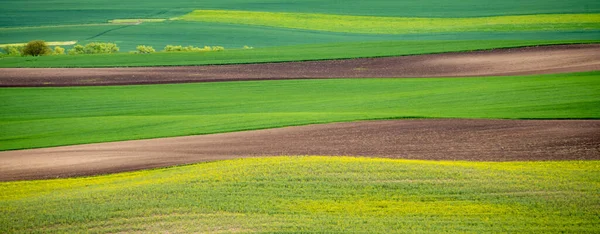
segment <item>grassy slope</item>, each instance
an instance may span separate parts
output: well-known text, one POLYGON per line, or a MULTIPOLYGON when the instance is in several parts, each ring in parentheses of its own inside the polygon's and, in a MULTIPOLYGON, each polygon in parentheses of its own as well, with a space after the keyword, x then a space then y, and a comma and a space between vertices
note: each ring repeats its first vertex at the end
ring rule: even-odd
POLYGON ((237 82, 136 86, 54 88, 5 88, 0 90, 0 149, 5 150, 133 139, 225 132, 329 122, 414 117, 455 118, 600 118, 600 72, 587 73, 516 77, 462 78, 448 79, 378 79, 300 80, 251 82, 237 82))
POLYGON ((417 161, 337 157, 277 157, 223 161, 171 168, 86 178, 0 183, 0 233, 73 232, 175 232, 318 232, 361 232, 378 233, 411 232, 450 233, 465 232, 482 233, 499 232, 522 233, 570 233, 597 232, 600 224, 600 161, 534 162, 505 162, 501 163, 417 161))
POLYGON ((29 26, 92 23, 104 23, 111 19, 128 18, 167 18, 181 15, 196 9, 211 9, 292 12, 303 12, 358 15, 397 16, 440 17, 460 17, 557 13, 600 13, 600 2, 592 0, 511 0, 488 2, 482 2, 478 0, 465 0, 461 1, 447 0, 374 0, 370 1, 356 0, 339 1, 335 0, 300 0, 296 1, 276 0, 209 0, 205 1, 189 0, 149 0, 142 2, 134 0, 106 0, 102 1, 86 0, 37 0, 33 1, 11 0, 4 0, 0 9, 0 27, 29 26))
POLYGON ((370 57, 376 57, 435 53, 458 51, 466 51, 510 47, 517 47, 550 44, 581 43, 595 43, 600 42, 598 39, 586 40, 578 40, 565 39, 561 40, 520 40, 434 41, 397 41, 375 42, 354 42, 306 45, 260 48, 249 50, 228 50, 220 52, 200 53, 157 53, 144 55, 128 54, 124 53, 118 54, 96 55, 26 57, 0 57, 0 68, 5 67, 115 67, 138 66, 162 66, 185 65, 229 64, 296 61, 370 57))
POLYGON ((449 40, 453 41, 464 40, 534 40, 543 41, 570 40, 591 40, 600 38, 600 30, 545 31, 493 32, 427 33, 399 35, 341 33, 257 26, 199 22, 170 21, 159 23, 144 23, 140 25, 103 25, 89 26, 39 27, 0 29, 0 43, 19 43, 39 39, 50 41, 68 41, 77 40, 81 44, 98 41, 111 42, 117 43, 123 52, 135 50, 136 45, 143 44, 152 46, 159 51, 169 44, 202 46, 207 45, 219 45, 229 49, 242 48, 245 44, 256 48, 266 47, 347 42, 398 41, 438 41, 449 40))
POLYGON ((464 18, 425 18, 391 17, 357 16, 306 13, 285 13, 217 10, 198 10, 178 18, 182 20, 206 22, 256 25, 322 31, 356 33, 393 34, 428 33, 486 31, 492 32, 501 31, 555 31, 559 30, 600 29, 600 14, 553 14, 510 16, 480 17, 464 18))

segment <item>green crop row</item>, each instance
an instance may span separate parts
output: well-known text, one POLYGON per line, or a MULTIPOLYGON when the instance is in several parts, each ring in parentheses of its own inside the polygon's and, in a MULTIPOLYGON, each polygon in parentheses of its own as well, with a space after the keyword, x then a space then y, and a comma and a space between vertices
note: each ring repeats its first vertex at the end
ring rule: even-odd
POLYGON ((149 138, 217 133, 308 124, 377 119, 414 118, 498 118, 515 119, 524 118, 543 119, 600 118, 600 72, 515 77, 402 79, 356 79, 263 81, 133 86, 53 88, 0 88, 0 150, 6 150, 149 138))

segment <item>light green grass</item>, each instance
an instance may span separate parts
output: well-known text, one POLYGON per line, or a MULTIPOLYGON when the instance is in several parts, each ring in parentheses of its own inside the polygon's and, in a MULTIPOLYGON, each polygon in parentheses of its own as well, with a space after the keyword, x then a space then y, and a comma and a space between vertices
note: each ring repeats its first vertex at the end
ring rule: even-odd
POLYGON ((600 118, 600 72, 587 73, 512 77, 429 79, 354 79, 265 81, 136 86, 51 88, 0 88, 0 150, 16 149, 148 138, 215 133, 308 124, 373 119, 387 119, 416 117, 435 118, 539 118, 543 119, 600 118))
POLYGON ((388 41, 335 43, 259 48, 250 50, 234 49, 222 44, 212 44, 225 46, 227 50, 216 53, 158 53, 141 55, 123 53, 117 54, 65 56, 15 57, 0 58, 0 67, 113 67, 146 66, 200 65, 254 63, 315 60, 394 56, 450 52, 480 50, 499 48, 506 48, 541 45, 581 43, 599 43, 600 39, 582 40, 561 39, 563 40, 465 40, 455 41, 451 40, 433 41, 388 41))
POLYGON ((144 233, 153 232, 286 232, 439 233, 495 233, 499 232, 520 233, 592 233, 600 231, 600 161, 526 162, 468 162, 424 161, 337 157, 275 157, 223 161, 162 169, 84 178, 0 183, 0 233, 92 232, 96 233, 135 232, 144 233))
POLYGON ((178 18, 182 20, 253 25, 336 32, 357 33, 392 34, 431 33, 485 31, 495 32, 500 31, 546 31, 588 29, 600 29, 600 14, 556 14, 481 17, 463 18, 426 18, 392 17, 358 16, 324 14, 302 13, 285 13, 217 10, 197 10, 178 18))

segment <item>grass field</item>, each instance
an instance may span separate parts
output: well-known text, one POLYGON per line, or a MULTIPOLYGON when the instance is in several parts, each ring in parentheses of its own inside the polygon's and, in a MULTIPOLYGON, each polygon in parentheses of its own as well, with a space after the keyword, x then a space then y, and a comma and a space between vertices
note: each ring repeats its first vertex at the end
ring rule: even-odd
POLYGON ((600 38, 600 4, 594 1, 578 0, 573 2, 532 0, 524 1, 514 0, 482 4, 475 0, 462 1, 434 0, 422 1, 406 0, 402 1, 380 0, 367 2, 352 0, 343 2, 304 0, 291 2, 242 0, 208 1, 199 2, 190 0, 159 1, 151 0, 141 3, 130 0, 119 1, 111 0, 98 2, 92 1, 54 0, 30 2, 10 0, 4 2, 0 12, 0 44, 22 43, 32 40, 61 41, 78 41, 83 44, 98 41, 117 43, 123 52, 134 51, 137 45, 148 45, 161 50, 165 45, 223 46, 228 49, 240 48, 246 45, 257 48, 264 47, 353 42, 424 40, 591 40, 600 38), (194 21, 188 22, 163 20, 182 17, 194 21))
POLYGON ((526 162, 508 162, 498 163, 396 160, 342 157, 275 157, 222 161, 170 168, 85 178, 0 183, 0 233, 89 232, 99 233, 132 232, 247 232, 352 232, 389 233, 425 232, 434 233, 456 232, 581 233, 598 231, 600 223, 600 161, 526 162))
POLYGON ((178 18, 182 20, 219 23, 242 24, 289 28, 311 30, 337 32, 383 34, 400 34, 423 33, 486 31, 494 32, 501 31, 549 31, 572 30, 596 30, 600 29, 600 14, 556 14, 534 15, 506 16, 459 18, 422 18, 357 16, 303 13, 286 13, 214 10, 197 10, 178 18))
POLYGON ((600 13, 600 3, 592 0, 574 0, 570 1, 554 0, 510 0, 484 3, 479 0, 454 1, 450 0, 429 0, 425 1, 409 0, 398 1, 394 0, 375 0, 371 1, 351 0, 341 1, 329 0, 318 1, 312 0, 286 1, 276 0, 227 0, 217 1, 175 0, 170 1, 152 0, 141 2, 133 0, 78 1, 67 0, 24 1, 18 0, 4 0, 0 9, 0 27, 55 25, 91 23, 105 23, 113 19, 138 18, 169 18, 179 16, 197 9, 210 9, 285 12, 296 12, 353 15, 418 17, 463 17, 536 14, 573 13, 600 13))
POLYGON ((373 119, 387 119, 416 117, 427 118, 536 118, 541 119, 600 118, 600 72, 514 77, 431 79, 352 79, 330 80, 302 80, 212 83, 108 87, 34 88, 0 88, 0 150, 32 148, 85 143, 237 131, 319 123, 373 119))
POLYGON ((354 42, 319 44, 258 48, 249 50, 237 49, 231 49, 219 52, 203 53, 157 53, 141 55, 124 53, 116 54, 83 55, 71 56, 16 57, 0 57, 0 68, 5 67, 117 67, 140 66, 164 66, 189 65, 234 64, 315 60, 394 56, 436 53, 459 51, 466 51, 543 45, 600 42, 598 39, 586 40, 496 40, 422 41, 354 42))

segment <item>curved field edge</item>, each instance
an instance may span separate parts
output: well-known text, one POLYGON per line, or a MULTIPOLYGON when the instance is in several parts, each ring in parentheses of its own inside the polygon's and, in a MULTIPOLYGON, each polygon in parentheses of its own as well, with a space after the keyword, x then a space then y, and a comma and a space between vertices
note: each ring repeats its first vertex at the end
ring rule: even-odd
POLYGON ((600 29, 600 14, 550 14, 528 15, 511 15, 487 17, 452 18, 391 17, 359 16, 324 14, 304 13, 269 12, 243 11, 217 10, 196 10, 188 14, 175 18, 179 20, 205 22, 239 24, 265 26, 333 32, 383 34, 441 33, 450 32, 492 32, 515 31, 535 31, 588 30, 600 29))
POLYGON ((103 232, 156 232, 160 231, 181 232, 270 232, 293 231, 316 232, 450 232, 518 232, 522 233, 557 232, 597 232, 600 221, 600 175, 600 161, 489 162, 441 161, 426 161, 348 157, 296 156, 240 159, 92 177, 38 181, 0 182, 0 229, 3 233, 74 232, 82 231, 103 232))
POLYGON ((238 50, 232 49, 219 52, 184 52, 141 54, 129 54, 125 53, 111 54, 58 56, 24 57, 0 57, 0 68, 14 68, 25 67, 37 68, 102 67, 133 67, 156 66, 201 65, 238 64, 323 60, 397 56, 471 51, 549 45, 576 44, 585 44, 600 43, 600 40, 468 40, 466 41, 402 41, 368 42, 336 43, 273 47, 259 48, 248 50, 238 50))
POLYGON ((417 118, 478 118, 503 119, 600 119, 600 72, 528 76, 467 78, 389 79, 289 80, 130 86, 46 88, 0 88, 1 107, 0 112, 0 150, 10 150, 90 143, 229 132, 311 124, 379 119, 417 118))

